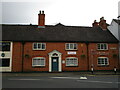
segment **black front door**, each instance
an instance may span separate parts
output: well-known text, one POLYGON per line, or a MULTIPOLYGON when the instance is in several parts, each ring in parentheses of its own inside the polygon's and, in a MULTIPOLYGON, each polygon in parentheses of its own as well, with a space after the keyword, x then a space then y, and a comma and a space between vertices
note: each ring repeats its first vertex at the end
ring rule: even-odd
POLYGON ((58 57, 52 57, 52 72, 58 72, 58 57))

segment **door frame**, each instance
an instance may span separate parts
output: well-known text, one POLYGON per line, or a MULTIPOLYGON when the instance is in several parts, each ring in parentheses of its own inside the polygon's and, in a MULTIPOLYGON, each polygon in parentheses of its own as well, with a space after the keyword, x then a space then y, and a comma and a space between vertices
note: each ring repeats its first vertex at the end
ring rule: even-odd
POLYGON ((58 52, 60 51, 54 50, 52 52, 48 53, 49 57, 49 72, 52 72, 52 57, 58 57, 58 72, 62 72, 62 62, 61 57, 62 53, 58 52), (55 54, 57 55, 54 55, 55 54))

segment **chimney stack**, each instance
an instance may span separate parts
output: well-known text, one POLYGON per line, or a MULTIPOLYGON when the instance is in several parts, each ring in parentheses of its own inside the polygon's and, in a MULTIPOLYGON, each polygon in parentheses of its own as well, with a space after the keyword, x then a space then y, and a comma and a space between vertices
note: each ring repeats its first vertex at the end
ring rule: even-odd
POLYGON ((101 17, 100 20, 99 25, 103 30, 107 30, 107 24, 105 19, 104 21, 104 17, 101 17))
POLYGON ((94 27, 98 27, 99 25, 98 21, 97 23, 96 20, 93 21, 95 22, 91 25, 94 27))
POLYGON ((45 15, 43 10, 41 13, 41 10, 38 15, 38 28, 45 28, 45 15))
POLYGON ((93 21, 95 22, 91 25, 94 27, 97 27, 98 26, 102 28, 103 30, 107 30, 107 24, 105 19, 104 21, 104 17, 101 17, 100 20, 100 22, 96 22, 96 20, 93 21))

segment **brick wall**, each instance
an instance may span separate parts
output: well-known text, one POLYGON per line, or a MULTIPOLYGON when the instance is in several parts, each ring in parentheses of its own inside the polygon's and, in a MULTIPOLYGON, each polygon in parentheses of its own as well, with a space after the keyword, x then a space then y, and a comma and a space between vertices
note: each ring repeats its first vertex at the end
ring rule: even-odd
POLYGON ((21 72, 22 68, 22 44, 19 42, 13 42, 13 49, 12 60, 13 58, 12 63, 12 71, 15 72, 21 72))
POLYGON ((49 69, 49 57, 48 53, 53 52, 51 51, 56 50, 60 52, 61 54, 62 52, 62 60, 66 61, 64 60, 68 57, 77 57, 79 62, 79 65, 76 67, 66 67, 66 64, 62 64, 62 71, 76 71, 83 70, 87 70, 87 64, 86 66, 87 61, 86 58, 81 58, 80 56, 82 53, 86 55, 87 57, 86 52, 86 45, 84 44, 81 45, 81 43, 78 44, 78 48, 80 49, 74 51, 78 54, 74 55, 69 55, 67 54, 68 50, 65 50, 65 43, 46 43, 46 50, 41 50, 43 51, 39 50, 32 50, 32 43, 26 43, 24 47, 25 53, 25 54, 29 54, 30 56, 30 58, 25 58, 24 61, 24 71, 48 71, 49 69), (46 59, 46 66, 44 67, 32 67, 32 58, 35 57, 45 57, 46 59))
MULTIPOLYGON (((65 50, 65 41, 64 43, 54 42, 56 43, 51 42, 47 42, 46 45, 46 50, 33 50, 32 48, 33 42, 26 42, 24 46, 24 56, 27 54, 28 56, 29 54, 29 57, 24 57, 24 61, 23 66, 23 71, 49 71, 49 57, 48 53, 53 52, 51 51, 56 50, 60 52, 61 54, 62 52, 62 58, 61 56, 62 61, 65 61, 67 57, 77 57, 78 59, 78 66, 74 67, 69 67, 65 65, 67 64, 63 63, 62 64, 62 71, 77 71, 90 70, 91 68, 92 60, 93 62, 95 71, 96 70, 113 70, 114 66, 117 66, 118 69, 118 58, 113 58, 113 54, 118 54, 118 44, 109 44, 109 49, 106 51, 98 51, 96 48, 96 43, 90 43, 88 46, 89 50, 88 51, 89 55, 87 55, 87 45, 84 43, 77 43, 78 45, 78 50, 73 50, 77 53, 74 55, 70 55, 66 53, 70 51, 71 50, 65 50), (45 57, 46 60, 45 61, 46 65, 43 67, 32 67, 32 58, 34 57, 45 57), (97 57, 102 57, 100 56, 104 56, 109 58, 109 66, 105 67, 98 66, 97 63, 97 57), (102 52, 104 52, 107 54, 105 55, 100 55, 98 54, 102 52), (95 52, 94 56, 91 52, 91 49, 95 51, 94 54, 95 52), (85 55, 85 57, 81 57, 81 55, 85 55), (116 47, 116 49, 113 48, 116 47)), ((22 70, 21 68, 22 66, 22 44, 18 42, 14 42, 13 47, 13 61, 12 59, 13 63, 12 67, 13 72, 18 72, 22 70)))
POLYGON ((90 65, 89 69, 90 71, 90 67, 91 67, 93 63, 94 69, 95 70, 113 70, 115 66, 116 67, 119 68, 118 63, 118 56, 116 57, 113 56, 114 54, 119 55, 118 52, 118 44, 111 44, 113 43, 109 44, 108 45, 108 50, 97 50, 97 47, 95 43, 91 43, 90 45, 89 43, 89 65, 90 63, 89 67, 90 65), (109 65, 107 66, 100 66, 96 63, 98 63, 97 60, 98 57, 108 57, 109 61, 109 65))

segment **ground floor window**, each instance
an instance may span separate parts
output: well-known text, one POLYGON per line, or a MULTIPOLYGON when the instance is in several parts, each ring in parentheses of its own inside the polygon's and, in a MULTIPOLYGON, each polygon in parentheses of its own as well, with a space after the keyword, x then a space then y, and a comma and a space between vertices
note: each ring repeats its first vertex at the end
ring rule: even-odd
POLYGON ((67 57, 66 60, 66 66, 78 66, 78 58, 74 57, 67 57))
POLYGON ((9 67, 10 65, 10 58, 1 58, 0 61, 0 67, 9 67))
POLYGON ((98 65, 109 65, 109 62, 107 57, 98 57, 98 65))
POLYGON ((45 66, 45 58, 43 57, 34 57, 32 60, 32 66, 45 66))

